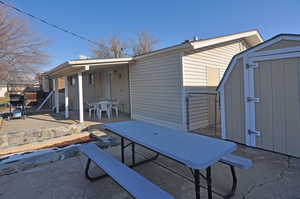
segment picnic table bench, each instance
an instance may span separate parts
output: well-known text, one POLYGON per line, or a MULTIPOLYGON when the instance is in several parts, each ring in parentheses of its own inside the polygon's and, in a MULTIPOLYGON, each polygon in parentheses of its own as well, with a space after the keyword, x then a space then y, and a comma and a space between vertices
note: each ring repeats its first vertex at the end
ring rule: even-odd
POLYGON ((81 151, 91 159, 95 163, 101 168, 116 182, 122 187, 131 195, 135 198, 140 199, 176 199, 152 183, 145 178, 116 159, 101 149, 95 144, 89 143, 81 146, 81 151))
POLYGON ((105 125, 105 129, 108 130, 121 137, 121 162, 120 162, 95 146, 87 144, 81 147, 81 151, 89 158, 86 167, 86 177, 92 181, 104 177, 104 175, 95 177, 90 176, 88 172, 91 161, 101 168, 111 177, 133 196, 137 198, 148 198, 148 190, 156 195, 149 198, 174 198, 148 181, 125 165, 125 157, 124 159, 125 148, 131 145, 132 163, 131 167, 156 159, 160 155, 174 160, 186 166, 191 169, 193 174, 195 187, 196 199, 200 199, 200 175, 206 180, 207 186, 208 198, 212 199, 211 170, 211 166, 217 162, 221 162, 230 166, 233 180, 231 192, 223 198, 229 198, 233 196, 236 190, 237 182, 237 178, 234 167, 245 169, 251 167, 253 161, 230 153, 236 150, 236 144, 234 143, 204 136, 173 129, 138 121, 127 121, 108 124, 105 125), (156 153, 154 157, 148 159, 137 163, 135 161, 135 143, 156 153), (201 174, 199 170, 206 170, 206 175, 201 174), (125 139, 131 142, 125 146, 125 139))

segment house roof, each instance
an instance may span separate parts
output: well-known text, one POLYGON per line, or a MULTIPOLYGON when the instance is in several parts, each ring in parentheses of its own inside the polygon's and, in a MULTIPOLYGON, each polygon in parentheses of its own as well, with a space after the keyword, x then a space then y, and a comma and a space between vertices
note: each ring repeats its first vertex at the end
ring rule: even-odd
POLYGON ((247 31, 233 34, 220 36, 211 38, 190 41, 188 40, 180 44, 160 49, 147 53, 133 57, 136 59, 143 58, 149 56, 155 55, 155 54, 167 52, 180 49, 184 49, 188 48, 197 49, 210 46, 213 45, 226 42, 235 40, 242 39, 251 47, 263 42, 263 39, 258 30, 251 30, 247 31))
POLYGON ((235 40, 242 39, 246 42, 247 45, 251 47, 260 43, 264 40, 263 39, 260 34, 257 30, 252 30, 248 31, 234 34, 211 38, 201 40, 191 41, 186 41, 180 44, 160 49, 136 56, 132 57, 125 58, 103 59, 80 59, 68 61, 56 67, 45 73, 45 75, 54 76, 63 76, 67 74, 70 74, 83 71, 88 70, 90 66, 99 67, 119 65, 124 64, 128 64, 140 59, 162 53, 178 50, 193 50, 202 48, 217 44, 235 40))
POLYGON ((227 79, 234 66, 234 62, 239 58, 249 53, 250 52, 257 50, 259 48, 268 46, 274 43, 271 42, 277 39, 279 43, 279 41, 284 39, 288 39, 291 37, 299 37, 300 40, 300 34, 289 34, 285 33, 283 34, 279 34, 263 42, 251 47, 244 51, 239 53, 234 56, 233 57, 230 62, 216 90, 221 90, 219 89, 223 86, 227 79))

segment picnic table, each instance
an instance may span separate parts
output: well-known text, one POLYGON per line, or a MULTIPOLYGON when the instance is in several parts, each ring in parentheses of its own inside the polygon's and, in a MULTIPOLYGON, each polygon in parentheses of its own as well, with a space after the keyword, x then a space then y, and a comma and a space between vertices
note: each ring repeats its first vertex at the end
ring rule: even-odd
MULTIPOLYGON (((173 129, 139 121, 127 121, 121 122, 107 124, 103 125, 105 129, 121 137, 121 162, 125 164, 125 148, 131 145, 132 153, 132 167, 155 159, 160 155, 164 156, 180 163, 189 168, 193 172, 196 199, 200 199, 200 175, 206 180, 208 197, 210 199, 212 198, 212 185, 211 181, 212 171, 211 166, 220 161, 231 166, 231 168, 233 179, 233 186, 231 192, 226 196, 230 197, 234 194, 237 180, 234 170, 234 166, 242 168, 249 168, 252 164, 251 160, 232 155, 230 154, 238 148, 235 143, 218 139, 174 129, 173 129), (157 154, 153 157, 137 163, 135 161, 135 144, 142 146, 156 153, 157 154), (205 175, 199 172, 203 170, 207 171, 205 175), (129 144, 125 145, 125 140, 131 141, 129 144)), ((91 180, 95 180, 100 178, 103 176, 95 177, 89 176, 88 171, 90 162, 89 158, 86 169, 86 177, 91 180)), ((91 153, 90 157, 96 157, 95 153, 91 153)), ((102 160, 95 160, 101 164, 102 160)))

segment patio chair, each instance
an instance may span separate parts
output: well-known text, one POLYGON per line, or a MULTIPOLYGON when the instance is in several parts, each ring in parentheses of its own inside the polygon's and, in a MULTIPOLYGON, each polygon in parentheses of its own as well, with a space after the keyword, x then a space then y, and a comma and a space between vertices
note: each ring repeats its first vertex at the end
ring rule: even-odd
POLYGON ((109 102, 100 102, 98 103, 97 114, 100 121, 102 118, 102 112, 106 112, 106 113, 108 117, 108 119, 111 119, 111 103, 109 102))
POLYGON ((119 101, 117 100, 113 100, 112 103, 112 107, 111 105, 112 110, 115 110, 116 116, 118 119, 118 111, 119 101))
POLYGON ((90 103, 86 102, 86 103, 88 107, 89 114, 89 118, 93 117, 92 116, 92 111, 93 113, 94 119, 96 116, 97 108, 97 104, 93 103, 90 103))

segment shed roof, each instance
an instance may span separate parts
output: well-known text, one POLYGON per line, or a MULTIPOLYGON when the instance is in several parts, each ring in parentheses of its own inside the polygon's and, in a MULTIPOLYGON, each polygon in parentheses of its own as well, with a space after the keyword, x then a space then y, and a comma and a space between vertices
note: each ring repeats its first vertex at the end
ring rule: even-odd
POLYGON ((243 39, 249 47, 262 43, 263 39, 260 34, 257 30, 249 30, 251 31, 242 32, 234 34, 211 38, 201 40, 187 41, 183 42, 183 43, 165 48, 159 49, 151 52, 136 56, 132 57, 125 58, 103 59, 80 59, 68 61, 61 64, 56 67, 45 73, 45 75, 54 76, 63 76, 67 74, 70 74, 78 72, 83 71, 89 67, 85 66, 103 67, 104 65, 109 66, 119 65, 124 64, 128 64, 140 59, 162 53, 164 53, 176 50, 191 50, 198 49, 213 45, 230 41, 234 40, 243 39))
POLYGON ((227 79, 234 66, 234 62, 239 58, 251 52, 255 51, 259 49, 264 48, 271 45, 275 42, 278 42, 282 40, 293 40, 295 39, 300 40, 300 34, 294 34, 282 33, 284 34, 279 34, 263 42, 251 47, 246 50, 235 55, 231 60, 223 76, 217 88, 218 92, 222 86, 223 86, 227 79))

